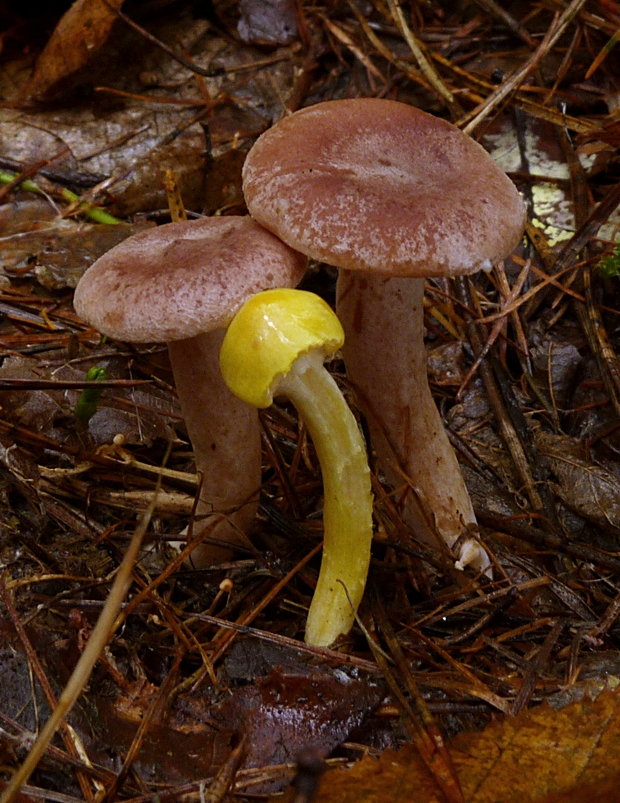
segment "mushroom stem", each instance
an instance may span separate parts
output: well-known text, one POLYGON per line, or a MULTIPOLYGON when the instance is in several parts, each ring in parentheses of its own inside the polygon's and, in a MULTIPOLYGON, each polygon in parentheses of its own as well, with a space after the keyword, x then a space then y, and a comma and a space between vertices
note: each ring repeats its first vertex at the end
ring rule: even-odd
POLYGON ((219 374, 218 350, 224 330, 241 304, 260 289, 296 285, 306 269, 306 259, 247 217, 217 216, 198 220, 171 223, 139 233, 107 252, 85 272, 75 291, 74 302, 77 313, 104 334, 118 340, 142 343, 167 342, 181 403, 196 456, 197 467, 203 476, 199 513, 217 512, 229 516, 214 534, 224 542, 224 548, 204 546, 191 560, 198 568, 231 555, 225 544, 245 543, 256 508, 260 479, 260 431, 256 411, 243 406, 229 393, 219 374))
POLYGON ((456 547, 458 569, 469 563, 478 570, 486 570, 490 564, 488 555, 475 539, 467 537, 468 529, 477 527, 474 511, 460 469, 429 388, 426 369, 426 355, 423 339, 423 305, 424 279, 375 276, 340 269, 337 291, 337 311, 346 335, 343 351, 347 372, 368 422, 372 442, 380 466, 393 487, 400 488, 405 484, 404 476, 411 481, 402 498, 404 520, 421 540, 436 546, 439 537, 451 548, 456 547))
POLYGON ((300 412, 313 440, 322 470, 324 489, 324 545, 321 569, 306 628, 305 641, 316 646, 327 646, 352 628, 354 613, 342 585, 346 586, 355 609, 361 600, 369 567, 372 536, 372 501, 370 476, 364 443, 356 421, 336 384, 321 363, 343 345, 343 329, 335 314, 320 297, 305 291, 280 289, 261 292, 245 302, 229 326, 220 352, 220 364, 225 382, 235 394, 256 407, 267 408, 278 393, 287 395, 300 412))
MULTIPOLYGON (((261 447, 260 428, 257 410, 231 393, 223 380, 219 367, 219 352, 225 333, 222 329, 187 339, 167 343, 177 391, 190 440, 193 446, 197 469, 202 481, 197 516, 204 516, 218 511, 229 514, 208 535, 231 544, 231 549, 203 543, 192 552, 191 563, 198 568, 215 564, 231 558, 233 546, 246 543, 246 536, 256 515, 261 481, 261 447)), ((197 522, 192 532, 195 537, 209 523, 208 519, 197 522)))
POLYGON ((340 635, 348 633, 353 625, 354 615, 362 599, 369 566, 372 537, 372 505, 371 486, 365 446, 356 421, 333 378, 323 366, 323 353, 312 351, 297 359, 288 374, 279 381, 276 392, 285 394, 298 410, 312 439, 321 467, 324 490, 323 518, 324 528, 324 543, 320 574, 307 619, 305 638, 307 643, 318 646, 328 646, 340 635), (347 598, 344 588, 348 591, 351 603, 347 598))

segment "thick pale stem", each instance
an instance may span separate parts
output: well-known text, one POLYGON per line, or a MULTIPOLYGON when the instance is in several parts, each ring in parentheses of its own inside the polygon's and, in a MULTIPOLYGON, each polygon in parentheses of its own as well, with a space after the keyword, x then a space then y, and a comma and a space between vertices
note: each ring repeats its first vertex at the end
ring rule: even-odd
MULTIPOLYGON (((208 535, 234 545, 243 544, 256 515, 261 481, 261 446, 259 420, 257 410, 239 399, 229 390, 222 378, 219 366, 219 352, 225 332, 221 330, 168 344, 177 391, 195 456, 197 470, 202 476, 202 485, 197 514, 203 515, 213 512, 225 512, 227 516, 208 535)), ((232 550, 204 543, 192 553, 191 563, 199 569, 228 559, 232 554, 232 550)), ((208 519, 194 526, 194 536, 208 523, 208 519)))
POLYGON ((467 539, 467 528, 477 525, 472 505, 456 459, 428 385, 423 337, 423 305, 424 279, 380 277, 340 270, 337 309, 346 336, 344 354, 347 371, 367 420, 379 465, 394 488, 405 487, 403 518, 421 540, 436 546, 439 535, 451 548, 459 538, 463 538, 458 555, 462 563, 470 563, 479 570, 489 567, 489 557, 474 539, 467 539))
POLYGON ((334 380, 322 365, 322 354, 311 351, 297 360, 288 374, 278 385, 277 392, 287 395, 298 410, 310 434, 320 462, 324 489, 324 543, 320 575, 307 620, 305 641, 316 646, 329 646, 338 636, 349 632, 355 618, 342 584, 346 587, 356 611, 362 599, 369 566, 372 535, 372 504, 371 485, 365 446, 356 421, 334 380))

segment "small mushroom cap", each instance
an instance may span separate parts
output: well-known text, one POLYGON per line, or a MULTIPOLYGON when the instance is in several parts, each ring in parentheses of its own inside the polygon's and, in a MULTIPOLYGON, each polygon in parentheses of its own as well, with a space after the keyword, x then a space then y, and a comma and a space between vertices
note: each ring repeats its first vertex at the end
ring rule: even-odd
POLYGON ((294 248, 312 257, 346 269, 372 271, 395 276, 439 276, 473 272, 481 268, 487 269, 510 253, 519 242, 525 223, 525 207, 514 185, 482 147, 451 124, 405 104, 381 99, 350 99, 321 103, 286 117, 260 136, 246 158, 243 175, 245 200, 253 217, 294 248))
POLYGON ((286 375, 299 357, 313 350, 320 350, 326 359, 344 344, 344 332, 338 319, 327 303, 315 294, 305 291, 289 289, 275 289, 262 292, 247 300, 231 322, 225 336, 220 353, 220 367, 225 381, 232 392, 244 401, 258 408, 266 408, 271 404, 280 379, 286 375))
POLYGON ((225 327, 247 297, 267 288, 295 286, 301 279, 306 267, 306 258, 286 245, 249 217, 211 217, 211 218, 168 224, 139 233, 107 252, 88 269, 78 284, 74 298, 75 309, 80 316, 101 332, 113 338, 133 342, 156 342, 180 340, 225 327))

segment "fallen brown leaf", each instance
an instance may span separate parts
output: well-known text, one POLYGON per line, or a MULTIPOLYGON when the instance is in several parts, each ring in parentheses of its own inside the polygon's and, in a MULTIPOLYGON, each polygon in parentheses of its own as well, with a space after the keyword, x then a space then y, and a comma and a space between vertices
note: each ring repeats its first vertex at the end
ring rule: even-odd
POLYGON ((24 99, 39 98, 49 94, 59 83, 85 65, 106 41, 116 18, 114 11, 123 5, 123 0, 77 0, 62 17, 37 61, 33 75, 23 92, 24 99))
POLYGON ((568 436, 542 433, 538 437, 540 452, 548 459, 552 471, 558 481, 556 492, 566 506, 587 520, 591 521, 616 538, 620 529, 620 483, 617 477, 612 471, 585 458, 585 452, 577 440, 568 436))
MULTIPOLYGON (((546 704, 523 713, 512 719, 506 718, 492 723, 481 733, 459 735, 452 743, 450 751, 468 803, 534 803, 563 803, 603 800, 611 802, 619 800, 617 758, 620 741, 620 694, 606 689, 594 699, 587 697, 558 711, 546 704), (585 789, 606 789, 606 797, 592 797, 585 789)), ((321 779, 317 796, 321 803, 371 803, 411 801, 418 803, 443 803, 443 798, 414 748, 409 745, 398 751, 386 751, 378 760, 366 757, 350 770, 339 769, 328 772, 321 779)))

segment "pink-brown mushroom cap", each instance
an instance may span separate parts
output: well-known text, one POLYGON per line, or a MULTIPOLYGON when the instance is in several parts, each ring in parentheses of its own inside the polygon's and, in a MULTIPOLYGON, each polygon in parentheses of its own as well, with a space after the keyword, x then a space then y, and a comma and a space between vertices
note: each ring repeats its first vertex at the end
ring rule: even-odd
POLYGON ((225 328, 245 299, 264 289, 294 286, 301 280, 306 266, 306 258, 289 247, 248 217, 212 217, 198 220, 167 224, 138 234, 107 252, 84 274, 75 292, 74 305, 79 315, 100 331, 113 338, 133 342, 157 342, 187 339, 204 332, 225 328))
POLYGON ((244 166, 244 195, 253 218, 293 247, 314 258, 350 270, 367 270, 400 277, 453 275, 487 269, 507 255, 519 242, 525 222, 525 207, 515 187, 482 147, 449 123, 403 103, 380 99, 334 100, 295 112, 261 135, 249 153, 244 166))

